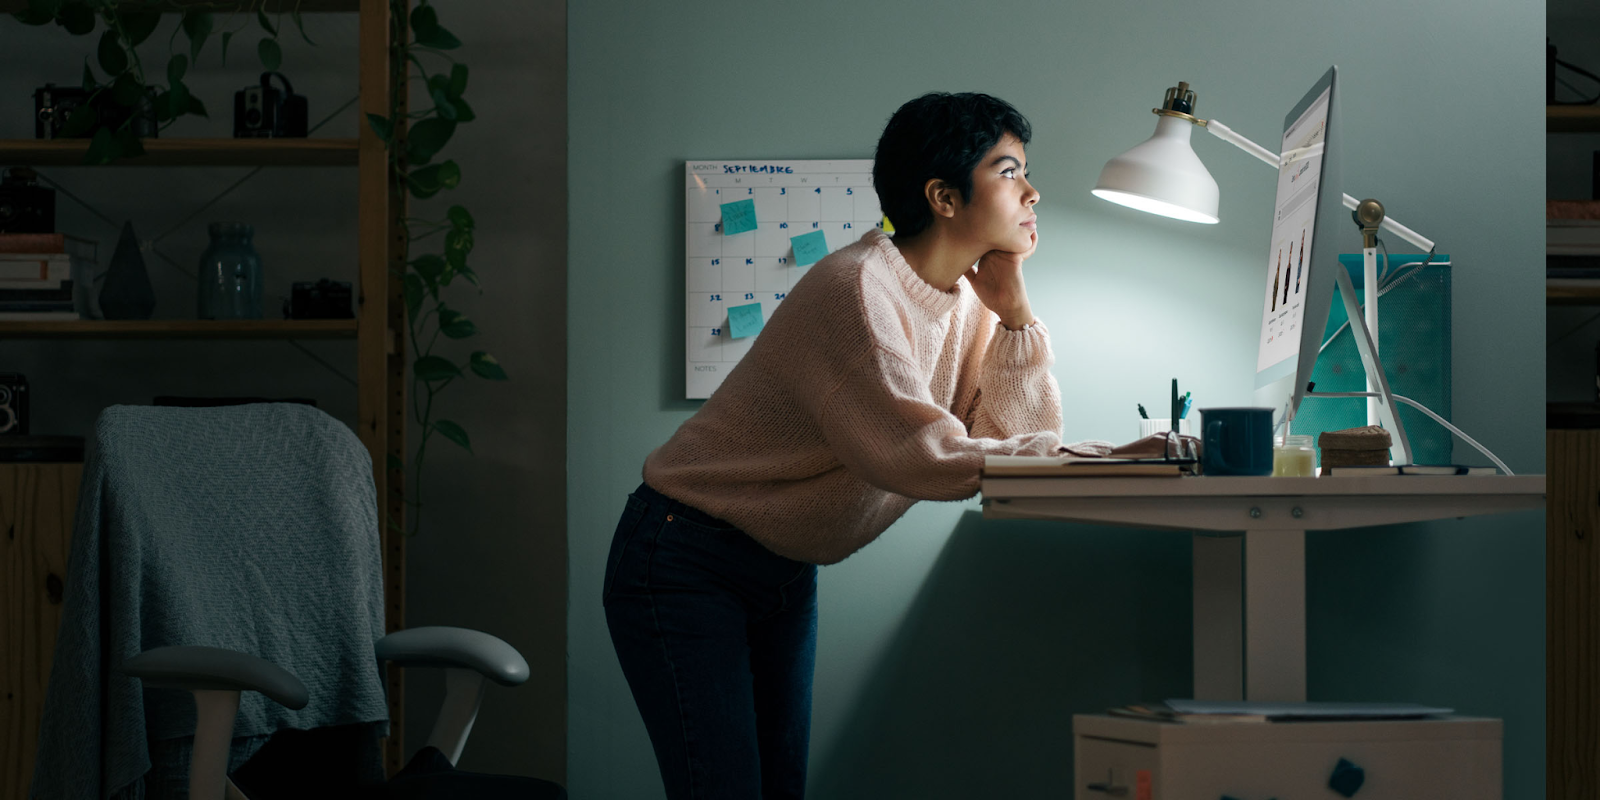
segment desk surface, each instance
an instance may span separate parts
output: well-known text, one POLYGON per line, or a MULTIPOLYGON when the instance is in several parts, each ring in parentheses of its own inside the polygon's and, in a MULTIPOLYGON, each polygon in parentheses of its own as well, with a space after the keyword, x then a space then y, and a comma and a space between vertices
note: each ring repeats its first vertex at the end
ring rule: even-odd
POLYGON ((983 477, 981 489, 985 497, 1186 497, 1380 496, 1456 495, 1545 495, 1545 475, 1509 476, 1244 477, 1232 476, 1203 477, 983 477))
POLYGON ((1299 478, 1267 477, 1108 477, 983 477, 981 487, 986 518, 1048 519, 1151 528, 1222 531, 1275 530, 1323 530, 1444 519, 1538 508, 1545 506, 1545 475, 1513 476, 1408 476, 1299 478))

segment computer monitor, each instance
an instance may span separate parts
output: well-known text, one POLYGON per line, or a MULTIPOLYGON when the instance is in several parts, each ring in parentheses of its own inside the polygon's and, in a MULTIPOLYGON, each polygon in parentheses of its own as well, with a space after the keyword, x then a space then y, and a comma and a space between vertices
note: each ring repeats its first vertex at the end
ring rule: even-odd
POLYGON ((1335 271, 1343 269, 1338 260, 1337 225, 1349 215, 1343 210, 1337 66, 1329 68, 1285 116, 1280 151, 1285 157, 1279 174, 1270 247, 1267 252, 1255 382, 1257 402, 1284 410, 1285 419, 1292 420, 1306 391, 1324 335, 1336 281, 1335 271))

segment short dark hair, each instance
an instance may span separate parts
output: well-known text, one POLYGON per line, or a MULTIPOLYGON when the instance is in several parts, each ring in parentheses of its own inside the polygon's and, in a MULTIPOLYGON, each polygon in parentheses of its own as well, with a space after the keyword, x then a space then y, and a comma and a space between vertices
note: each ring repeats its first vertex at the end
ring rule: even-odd
POLYGON ((930 227, 934 218, 923 193, 928 179, 942 179, 956 188, 964 201, 971 199, 973 173, 982 158, 1009 132, 1025 145, 1031 140, 1031 126, 1025 117, 1008 103, 985 93, 928 93, 902 105, 889 120, 878 142, 873 169, 873 181, 882 209, 898 236, 912 237, 930 227))

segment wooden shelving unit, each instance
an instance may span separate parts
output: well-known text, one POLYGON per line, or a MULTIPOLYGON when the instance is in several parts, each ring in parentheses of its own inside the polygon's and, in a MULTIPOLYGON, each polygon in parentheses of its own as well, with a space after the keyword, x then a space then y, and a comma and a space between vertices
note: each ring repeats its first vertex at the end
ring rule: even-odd
POLYGON ((1547 283, 1546 305, 1600 305, 1600 280, 1596 280, 1594 286, 1552 285, 1547 283))
MULTIPOLYGON (((357 267, 355 320, 169 321, 0 321, 0 338, 127 340, 185 340, 354 339, 357 365, 357 434, 372 456, 379 511, 386 626, 389 633, 405 626, 405 509, 402 466, 406 459, 407 362, 405 305, 401 278, 406 267, 402 249, 407 193, 391 172, 385 143, 363 123, 356 138, 267 139, 185 138, 144 140, 145 155, 117 162, 116 166, 175 167, 179 166, 354 167, 357 186, 357 267)), ((197 8, 220 14, 254 12, 339 12, 359 14, 359 119, 371 114, 390 116, 391 96, 401 98, 393 146, 405 152, 406 65, 394 61, 390 35, 405 36, 409 1, 398 3, 399 15, 391 15, 391 0, 151 0, 139 4, 169 12, 197 8)), ((83 166, 87 140, 0 140, 0 166, 83 166)), ((384 758, 391 776, 400 769, 404 731, 402 670, 387 671, 391 725, 384 758)), ((28 0, 0 0, 0 14, 27 10, 28 0)), ((16 777, 24 795, 31 768, 16 777)), ((0 785, 0 798, 20 790, 14 785, 0 785)), ((81 40, 84 54, 93 54, 93 39, 81 40)), ((16 744, 31 752, 32 741, 16 744)))
POLYGON ((1600 132, 1600 105, 1589 105, 1587 106, 1547 106, 1547 133, 1571 133, 1600 132))
MULTIPOLYGON (((169 167, 174 166, 359 166, 359 139, 350 138, 262 139, 179 138, 175 139, 147 139, 142 142, 146 152, 141 156, 117 160, 109 166, 169 167)), ((0 139, 0 164, 11 166, 82 166, 90 143, 87 139, 42 140, 28 139, 0 139)))

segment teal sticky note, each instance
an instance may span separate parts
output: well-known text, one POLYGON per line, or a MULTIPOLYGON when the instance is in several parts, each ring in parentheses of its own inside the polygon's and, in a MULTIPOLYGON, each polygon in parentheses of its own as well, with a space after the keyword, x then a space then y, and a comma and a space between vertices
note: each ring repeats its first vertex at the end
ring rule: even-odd
POLYGON ((748 304, 728 308, 731 338, 736 339, 757 334, 761 331, 764 325, 761 303, 748 304))
POLYGON ((796 266, 807 266, 816 262, 827 256, 829 252, 823 231, 818 230, 800 236, 790 237, 795 257, 796 266))
POLYGON ((753 199, 746 199, 729 203, 724 203, 720 205, 722 216, 724 235, 731 235, 756 230, 757 226, 756 212, 753 199))

